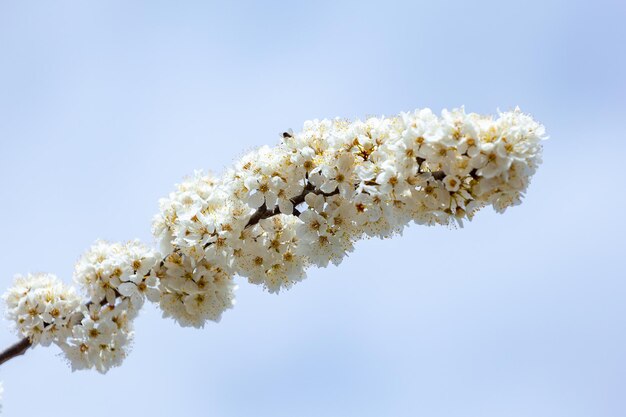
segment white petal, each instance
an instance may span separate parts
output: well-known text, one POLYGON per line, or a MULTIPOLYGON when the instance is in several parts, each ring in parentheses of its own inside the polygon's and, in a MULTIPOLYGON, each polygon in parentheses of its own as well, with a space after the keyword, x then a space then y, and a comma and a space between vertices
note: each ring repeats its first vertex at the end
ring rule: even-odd
POLYGON ((330 193, 334 191, 337 187, 338 183, 334 180, 330 180, 321 185, 320 189, 325 193, 330 193))
POLYGON ((279 202, 279 207, 280 211, 282 214, 286 214, 288 215, 293 214, 293 204, 290 200, 284 199, 280 199, 279 202))
POLYGON ((248 197, 248 204, 253 208, 258 208, 262 206, 264 202, 265 198, 263 193, 259 192, 256 192, 248 197))
POLYGON ((128 282, 121 284, 118 288, 118 292, 124 296, 129 297, 138 292, 137 288, 135 284, 130 282, 128 282))

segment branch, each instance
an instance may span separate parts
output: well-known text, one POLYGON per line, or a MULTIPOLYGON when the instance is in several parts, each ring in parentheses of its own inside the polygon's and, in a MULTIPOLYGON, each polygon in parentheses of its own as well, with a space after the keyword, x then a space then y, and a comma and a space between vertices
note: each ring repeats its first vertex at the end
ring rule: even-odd
POLYGON ((24 338, 18 342, 3 351, 0 355, 0 365, 15 357, 22 355, 32 346, 28 338, 24 338))
MULTIPOLYGON (((300 214, 296 207, 304 202, 307 194, 311 193, 321 195, 328 197, 339 193, 338 189, 330 193, 325 193, 314 187, 311 183, 307 183, 300 195, 291 198, 290 200, 293 206, 293 211, 292 215, 296 216, 300 214)), ((259 207, 255 213, 253 213, 245 227, 248 227, 257 224, 261 220, 280 214, 280 210, 277 205, 273 210, 269 210, 265 204, 259 207)))
MULTIPOLYGON (((466 120, 464 110, 452 110, 454 128, 445 112, 441 120, 426 109, 385 119, 347 124, 343 121, 307 122, 301 135, 295 139, 291 131, 284 132, 282 144, 275 148, 252 153, 220 180, 198 175, 176 189, 162 207, 155 233, 159 239, 175 236, 186 240, 178 244, 172 239, 166 253, 193 257, 188 267, 180 257, 170 260, 181 265, 181 274, 198 286, 198 294, 179 285, 176 277, 169 288, 167 282, 158 285, 159 294, 173 295, 172 302, 160 302, 165 316, 171 316, 183 326, 201 326, 208 319, 216 321, 234 303, 231 279, 236 271, 253 283, 262 284, 271 292, 277 292, 304 277, 306 268, 311 265, 324 266, 330 261, 338 264, 346 253, 344 246, 362 237, 377 236, 384 237, 400 231, 411 219, 419 224, 449 224, 472 218, 477 209, 491 204, 499 213, 520 202, 531 174, 540 161, 540 141, 545 138, 544 128, 519 111, 502 113, 498 122, 488 117, 479 116, 488 126, 487 133, 471 138, 461 132, 466 120), (320 235, 318 245, 305 246, 309 238, 300 242, 279 239, 282 230, 258 230, 268 236, 269 247, 254 234, 240 232, 274 216, 289 215, 299 217, 303 211, 311 210, 324 217, 331 216, 334 204, 325 199, 340 194, 337 206, 356 204, 346 215, 350 230, 332 240, 320 235), (195 199, 214 204, 211 196, 204 195, 208 185, 209 195, 214 186, 221 190, 219 197, 229 203, 233 200, 267 198, 267 192, 277 192, 281 204, 268 206, 265 202, 255 209, 235 203, 207 219, 202 216, 192 216, 193 225, 175 221, 196 208, 187 204, 187 192, 195 199), (434 130, 445 127, 443 136, 430 139, 416 138, 413 145, 405 144, 405 130, 423 123, 434 130), (343 183, 347 177, 353 183, 353 190, 337 187, 331 192, 321 191, 332 183, 319 184, 308 175, 318 170, 325 177, 336 171, 336 178, 322 178, 343 183), (265 250, 285 251, 282 258, 272 258, 272 267, 290 266, 269 275, 265 258, 257 256, 248 263, 248 255, 254 255, 258 245, 265 250), (372 208, 380 209, 380 221, 374 221, 365 216, 361 222, 356 210, 361 211, 360 196, 371 198, 372 208), (245 189, 248 180, 256 180, 257 173, 266 180, 279 177, 285 184, 272 191, 269 185, 250 190, 245 189), (195 280, 197 263, 206 262, 206 275, 215 274, 216 290, 206 287, 206 280, 195 280), (428 204, 419 198, 414 210, 398 192, 407 186, 420 197, 428 198, 428 204), (223 246, 231 241, 237 249, 234 259, 227 259, 229 252, 208 250, 210 245, 223 246), (366 144, 361 144, 352 127, 368 136, 366 144), (294 259, 291 247, 301 247, 305 250, 294 259), (316 197, 309 206, 305 198, 310 195, 316 197), (197 312, 191 313, 190 304, 197 303, 197 312), (457 143, 469 146, 463 151, 453 144, 457 143), (384 210, 391 203, 399 210, 384 210), (305 162, 300 166, 292 162, 303 158, 305 162), (490 174, 483 183, 483 169, 490 174), (292 198, 285 194, 297 187, 292 198), (262 170, 266 162, 272 170, 262 170), (441 193, 432 194, 435 185, 441 193), (200 230, 202 239, 195 241, 200 230), (320 248, 331 244, 330 250, 320 248), (468 152, 471 145, 476 153, 468 152), (308 149, 299 149, 301 143, 308 149)), ((81 311, 61 308, 53 321, 42 330, 26 322, 22 334, 31 336, 58 322, 63 327, 85 326, 81 319, 94 313, 83 309, 99 306, 134 316, 143 301, 147 289, 154 290, 147 278, 171 279, 178 269, 168 275, 168 257, 158 260, 158 253, 133 240, 128 245, 97 243, 80 261, 78 281, 89 289, 101 284, 107 296, 100 300, 100 291, 85 305, 76 295, 70 306, 81 304, 81 311), (105 259, 110 259, 117 268, 97 274, 96 281, 85 275, 105 259), (110 281, 113 277, 120 278, 124 268, 131 268, 134 278, 130 287, 110 281), (102 249, 104 255, 90 258, 102 249), (149 259, 144 270, 142 260, 149 259)), ((96 368, 103 373, 116 364, 108 358, 91 359, 92 355, 76 356, 72 352, 102 349, 113 351, 126 346, 111 334, 110 341, 88 340, 66 353, 74 368, 96 368)), ((0 353, 0 365, 24 353, 40 341, 34 337, 21 340, 0 353)), ((16 285, 28 284, 44 277, 34 290, 55 286, 58 279, 51 274, 29 275, 16 285)), ((12 298, 11 313, 18 320, 34 313, 21 309, 21 303, 31 290, 28 286, 16 299, 12 298)), ((50 296, 36 293, 37 302, 51 306, 68 293, 64 286, 50 296)), ((131 334, 130 328, 115 316, 107 319, 115 322, 124 343, 131 334)), ((331 233, 342 224, 337 217, 331 233)), ((296 222, 288 222, 298 236, 296 222)), ((320 227, 318 222, 310 225, 313 231, 320 227)), ((63 339, 54 339, 61 346, 63 339)))

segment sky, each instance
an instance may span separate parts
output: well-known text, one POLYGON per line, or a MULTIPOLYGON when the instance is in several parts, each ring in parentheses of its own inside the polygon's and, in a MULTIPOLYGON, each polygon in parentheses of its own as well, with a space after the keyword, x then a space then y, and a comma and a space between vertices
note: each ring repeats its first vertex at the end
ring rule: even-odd
MULTIPOLYGON (((219 173, 243 153, 258 146, 277 144, 279 131, 300 129, 305 119, 394 114, 426 106, 438 111, 464 105, 467 111, 493 114, 519 106, 546 126, 550 139, 545 143, 544 162, 534 178, 523 204, 500 215, 487 208, 462 229, 413 225, 395 239, 362 241, 340 266, 310 270, 308 279, 276 297, 240 279, 236 307, 202 330, 181 328, 147 305, 136 322, 134 348, 124 364, 103 376, 93 371, 72 372, 55 347, 34 349, 0 367, 0 380, 4 381, 3 415, 12 417, 85 415, 335 417, 342 416, 618 417, 626 414, 626 320, 624 126, 626 115, 626 4, 622 1, 391 1, 325 2, 1 1, 0 10, 0 293, 10 286, 15 273, 53 272, 69 283, 76 260, 97 238, 120 242, 135 238, 152 244, 150 225, 160 199, 197 168, 219 173)), ((0 348, 17 341, 6 320, 0 323, 0 348)))

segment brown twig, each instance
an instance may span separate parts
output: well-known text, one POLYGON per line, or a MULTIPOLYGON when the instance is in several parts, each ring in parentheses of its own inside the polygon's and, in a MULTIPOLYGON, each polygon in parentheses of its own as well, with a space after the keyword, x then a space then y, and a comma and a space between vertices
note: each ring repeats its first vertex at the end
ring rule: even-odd
MULTIPOLYGON (((310 193, 320 195, 327 197, 335 195, 339 193, 339 189, 335 189, 335 191, 329 193, 325 193, 315 187, 311 184, 307 183, 302 192, 298 195, 290 199, 293 206, 293 211, 292 215, 296 216, 300 214, 296 207, 305 201, 305 197, 310 193)), ((265 203, 253 213, 245 227, 247 227, 257 224, 261 220, 280 214, 280 210, 278 206, 271 210, 268 209, 265 203)))
POLYGON ((25 338, 6 349, 0 353, 0 365, 13 358, 24 354, 31 346, 31 344, 28 338, 25 338))

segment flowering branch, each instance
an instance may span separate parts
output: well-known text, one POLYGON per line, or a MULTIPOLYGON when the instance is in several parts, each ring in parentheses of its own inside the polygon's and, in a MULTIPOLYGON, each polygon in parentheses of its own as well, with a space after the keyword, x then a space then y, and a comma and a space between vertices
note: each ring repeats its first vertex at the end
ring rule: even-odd
POLYGON ((23 339, 0 355, 0 364, 25 352, 30 346, 58 344, 73 369, 93 368, 103 373, 120 364, 127 355, 133 332, 132 323, 146 299, 159 304, 164 317, 171 317, 183 326, 203 327, 207 321, 219 321, 223 312, 233 306, 236 274, 276 294, 305 278, 307 267, 339 264, 357 240, 368 236, 387 237, 401 232, 409 223, 463 226, 480 208, 490 205, 499 212, 519 203, 539 163, 545 128, 518 110, 501 114, 495 119, 459 110, 443 111, 440 118, 427 109, 387 118, 370 118, 364 121, 325 120, 305 122, 302 133, 283 132, 281 144, 273 148, 263 147, 243 157, 220 178, 198 172, 160 202, 160 212, 153 221, 153 233, 159 243, 158 251, 135 241, 123 244, 98 241, 78 260, 73 277, 86 296, 82 296, 50 274, 19 276, 4 296, 8 316, 23 339))

